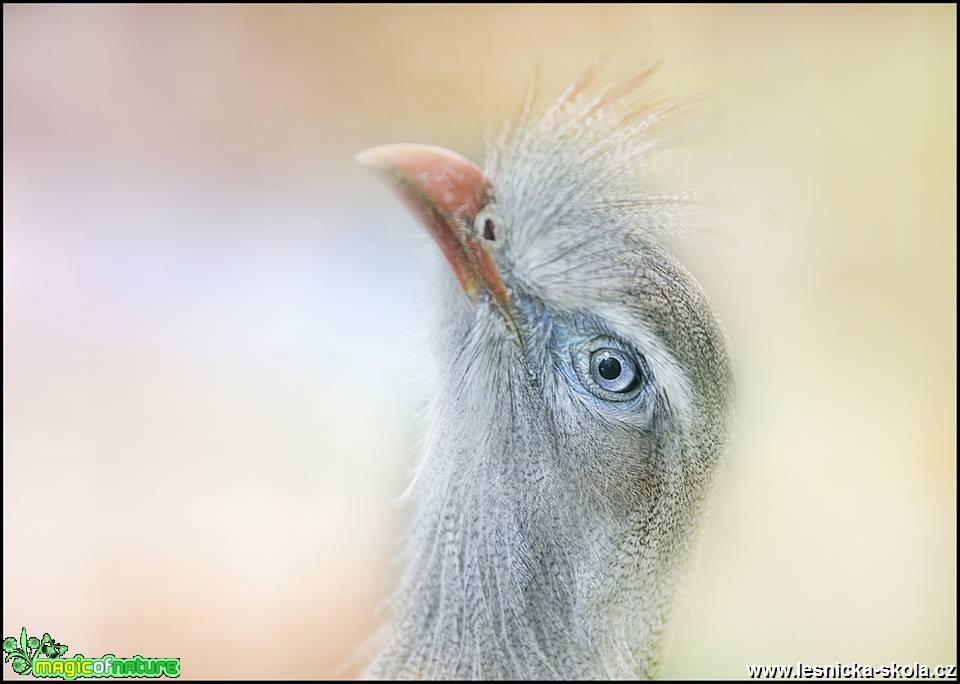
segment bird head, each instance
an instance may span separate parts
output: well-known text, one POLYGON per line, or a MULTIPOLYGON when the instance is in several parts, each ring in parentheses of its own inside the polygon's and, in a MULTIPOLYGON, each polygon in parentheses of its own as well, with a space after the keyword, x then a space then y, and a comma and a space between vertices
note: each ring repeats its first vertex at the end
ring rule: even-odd
POLYGON ((638 676, 651 673, 677 573, 692 539, 725 444, 732 385, 726 341, 717 316, 695 279, 656 238, 682 218, 687 195, 643 190, 669 137, 669 114, 675 106, 627 97, 647 72, 588 97, 585 78, 537 117, 529 100, 519 118, 494 141, 483 167, 450 150, 419 144, 392 144, 369 149, 357 158, 380 171, 433 238, 449 265, 434 287, 440 385, 417 474, 408 493, 414 509, 405 573, 395 603, 396 616, 372 673, 393 676, 540 677, 638 676))

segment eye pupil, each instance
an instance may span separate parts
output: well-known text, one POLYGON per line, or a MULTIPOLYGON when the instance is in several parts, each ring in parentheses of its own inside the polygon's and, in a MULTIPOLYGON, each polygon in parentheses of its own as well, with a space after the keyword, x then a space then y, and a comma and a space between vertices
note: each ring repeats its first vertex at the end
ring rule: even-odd
POLYGON ((597 367, 599 373, 605 380, 613 380, 620 376, 622 369, 621 363, 616 358, 608 357, 600 361, 597 367))

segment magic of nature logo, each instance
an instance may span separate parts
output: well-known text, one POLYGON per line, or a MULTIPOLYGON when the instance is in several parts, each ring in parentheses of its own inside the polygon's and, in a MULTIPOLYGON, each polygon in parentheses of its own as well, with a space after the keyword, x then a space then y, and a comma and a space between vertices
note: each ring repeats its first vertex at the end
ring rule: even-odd
POLYGON ((27 630, 23 627, 19 640, 14 637, 3 638, 4 662, 9 663, 14 673, 41 678, 56 678, 73 680, 79 677, 113 678, 142 677, 166 677, 175 678, 180 676, 180 658, 145 658, 138 655, 130 658, 119 658, 111 654, 96 658, 88 658, 80 654, 69 657, 64 656, 69 646, 57 642, 48 632, 40 638, 28 635, 27 630))

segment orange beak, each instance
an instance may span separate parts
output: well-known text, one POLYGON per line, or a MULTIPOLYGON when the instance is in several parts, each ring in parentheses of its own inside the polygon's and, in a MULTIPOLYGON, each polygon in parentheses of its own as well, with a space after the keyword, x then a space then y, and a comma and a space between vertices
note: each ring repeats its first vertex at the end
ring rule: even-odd
POLYGON ((443 253, 468 297, 473 300, 482 288, 488 291, 514 333, 519 338, 518 330, 509 311, 507 291, 486 248, 475 234, 474 223, 477 215, 491 199, 492 189, 490 180, 480 167, 459 154, 443 148, 417 144, 391 144, 371 148, 357 155, 357 161, 380 170, 390 179, 400 197, 426 228, 443 253))

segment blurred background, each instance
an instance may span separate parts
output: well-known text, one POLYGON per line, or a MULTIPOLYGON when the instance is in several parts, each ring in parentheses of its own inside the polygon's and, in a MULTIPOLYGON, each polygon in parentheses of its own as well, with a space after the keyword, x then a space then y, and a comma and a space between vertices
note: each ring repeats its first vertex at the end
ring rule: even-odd
POLYGON ((367 146, 394 141, 430 142, 482 159, 483 135, 514 114, 539 63, 544 98, 553 98, 592 61, 605 54, 604 78, 621 76, 646 59, 664 60, 650 86, 668 96, 713 91, 710 107, 724 115, 682 158, 669 183, 732 193, 775 211, 775 223, 732 211, 720 237, 690 237, 674 245, 710 294, 730 330, 740 377, 738 432, 693 575, 679 603, 664 660, 664 677, 743 677, 747 663, 956 663, 956 9, 952 6, 21 6, 3 7, 3 636, 49 631, 74 653, 181 657, 185 677, 325 677, 359 672, 350 656, 381 619, 379 606, 390 590, 404 510, 395 503, 411 471, 432 371, 422 344, 419 300, 426 237, 389 192, 352 157, 367 146))

